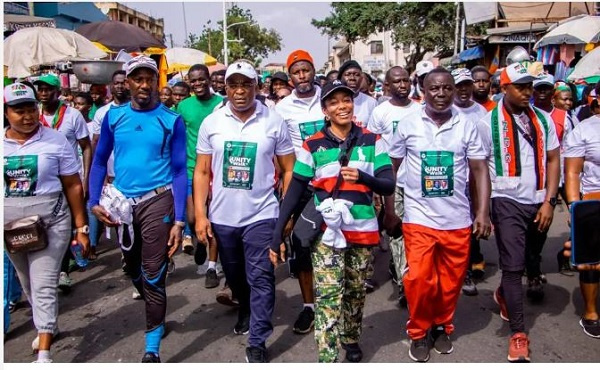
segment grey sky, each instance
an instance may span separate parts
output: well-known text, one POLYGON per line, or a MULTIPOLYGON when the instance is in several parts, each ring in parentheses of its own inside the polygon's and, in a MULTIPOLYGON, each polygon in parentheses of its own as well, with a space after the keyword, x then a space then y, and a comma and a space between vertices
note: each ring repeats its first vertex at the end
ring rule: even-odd
MULTIPOLYGON (((288 54, 295 49, 304 49, 310 52, 314 59, 316 68, 320 69, 327 60, 328 46, 327 36, 321 35, 319 30, 310 24, 311 18, 324 19, 330 12, 329 2, 249 2, 237 1, 238 6, 250 10, 255 20, 263 27, 276 29, 282 37, 283 46, 281 51, 271 55, 263 61, 263 65, 272 62, 278 62, 285 63, 288 54)), ((124 5, 158 18, 164 18, 166 35, 173 33, 174 46, 183 46, 185 38, 183 15, 183 7, 181 2, 123 2, 124 5)), ((222 19, 222 2, 189 2, 185 1, 185 10, 188 33, 200 34, 203 25, 211 18, 213 26, 222 19)), ((167 46, 171 46, 167 35, 167 46)))

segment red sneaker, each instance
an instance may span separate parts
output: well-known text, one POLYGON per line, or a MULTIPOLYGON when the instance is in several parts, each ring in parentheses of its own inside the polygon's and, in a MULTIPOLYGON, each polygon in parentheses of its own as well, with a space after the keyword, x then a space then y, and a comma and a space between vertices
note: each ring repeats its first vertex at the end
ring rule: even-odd
POLYGON ((507 306, 504 298, 500 292, 500 287, 495 291, 493 296, 494 300, 500 307, 500 316, 503 320, 509 322, 507 306))
POLYGON ((526 334, 521 332, 517 332, 511 337, 509 341, 509 348, 507 357, 509 362, 530 362, 529 340, 526 334))

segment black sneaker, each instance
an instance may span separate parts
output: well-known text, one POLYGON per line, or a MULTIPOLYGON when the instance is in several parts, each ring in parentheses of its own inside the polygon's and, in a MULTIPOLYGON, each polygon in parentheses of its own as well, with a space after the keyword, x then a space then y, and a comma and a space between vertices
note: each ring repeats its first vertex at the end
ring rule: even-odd
POLYGON ((528 280, 528 286, 526 294, 529 299, 534 302, 539 302, 543 300, 544 296, 544 292, 542 283, 542 279, 540 277, 536 277, 528 280))
POLYGON ((246 350, 246 362, 251 363, 267 363, 267 356, 266 349, 264 349, 260 347, 247 347, 246 350))
POLYGON ((159 355, 151 352, 146 352, 141 361, 141 363, 161 363, 161 361, 159 355))
POLYGON ((198 242, 195 249, 194 254, 194 259, 195 263, 199 266, 204 264, 207 258, 207 247, 201 243, 199 242, 198 242))
POLYGON ((429 350, 429 346, 428 342, 427 337, 417 340, 411 340, 411 346, 409 350, 409 356, 413 361, 418 362, 426 362, 430 359, 429 350))
POLYGON ((346 344, 342 343, 342 348, 347 351, 346 352, 346 359, 350 362, 357 363, 361 361, 363 357, 363 354, 361 349, 358 343, 352 343, 346 344))
POLYGON ((590 320, 583 318, 581 318, 579 322, 580 326, 582 327, 585 334, 593 338, 595 338, 600 339, 600 321, 598 320, 590 320))
POLYGON ((396 272, 395 267, 393 260, 394 259, 390 259, 389 268, 389 273, 393 282, 396 284, 398 284, 398 277, 396 272))
POLYGON ((398 299, 398 304, 399 304, 401 308, 407 308, 408 306, 407 300, 404 287, 405 286, 401 285, 399 286, 398 299))
POLYGON ((462 290, 463 294, 467 295, 468 296, 474 296, 478 295, 478 291, 476 286, 473 280, 472 279, 472 275, 471 271, 467 271, 467 272, 463 285, 462 290))
POLYGON ((249 333, 250 327, 250 314, 239 314, 238 316, 238 320, 235 326, 234 327, 234 334, 239 335, 246 335, 249 333))
POLYGON ((453 346, 451 341, 449 337, 446 333, 443 326, 439 326, 432 330, 431 335, 432 337, 434 350, 439 354, 449 354, 453 352, 453 346))
POLYGON ((313 310, 309 307, 304 307, 304 308, 299 315, 298 318, 294 324, 293 328, 293 332, 300 334, 305 334, 310 332, 314 325, 314 321, 315 315, 313 310))
POLYGON ((375 290, 376 286, 376 283, 371 279, 365 279, 364 282, 365 290, 366 288, 366 293, 371 293, 375 290))
POLYGON ((210 288, 215 288, 219 286, 220 282, 215 269, 211 268, 206 271, 205 284, 205 288, 212 289, 210 288))

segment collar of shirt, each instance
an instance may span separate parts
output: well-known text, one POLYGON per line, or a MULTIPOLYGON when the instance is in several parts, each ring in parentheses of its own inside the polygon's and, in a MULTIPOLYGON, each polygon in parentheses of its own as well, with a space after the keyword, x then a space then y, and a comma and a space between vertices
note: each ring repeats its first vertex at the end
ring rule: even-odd
MULTIPOLYGON (((315 85, 314 87, 315 91, 315 93, 307 106, 311 107, 318 102, 320 105, 321 88, 315 85)), ((296 90, 294 89, 291 94, 292 96, 293 102, 296 104, 306 105, 306 100, 298 97, 296 93, 296 90)))
POLYGON ((263 114, 264 113, 264 109, 268 109, 268 108, 264 106, 257 100, 255 100, 255 109, 253 114, 248 118, 246 122, 241 122, 241 120, 232 112, 231 107, 232 106, 231 102, 227 102, 225 107, 224 108, 224 113, 226 116, 238 121, 244 124, 248 124, 258 116, 263 114))
MULTIPOLYGON (((22 144, 23 146, 27 144, 28 144, 41 140, 43 125, 42 127, 40 123, 40 126, 36 133, 29 139, 22 144)), ((6 133, 10 126, 8 126, 4 128, 4 141, 7 143, 15 143, 20 144, 18 140, 14 139, 11 139, 6 136, 6 133)))
POLYGON ((438 127, 437 123, 428 116, 426 112, 425 106, 424 104, 421 113, 421 118, 425 123, 434 125, 438 131, 443 131, 447 129, 450 129, 460 121, 459 117, 459 113, 457 109, 452 105, 451 110, 452 115, 450 119, 438 127))

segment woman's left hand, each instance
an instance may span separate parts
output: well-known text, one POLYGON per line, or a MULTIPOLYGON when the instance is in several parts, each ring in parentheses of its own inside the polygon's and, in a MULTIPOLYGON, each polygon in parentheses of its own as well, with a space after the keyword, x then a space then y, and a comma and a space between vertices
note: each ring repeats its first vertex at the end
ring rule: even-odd
POLYGON ((91 251, 89 237, 89 235, 87 234, 77 232, 75 235, 75 240, 81 245, 82 249, 82 256, 87 259, 91 251))
POLYGON ((359 174, 358 169, 350 167, 342 167, 340 171, 340 173, 342 176, 344 181, 348 182, 349 183, 355 183, 357 182, 359 178, 359 174))

